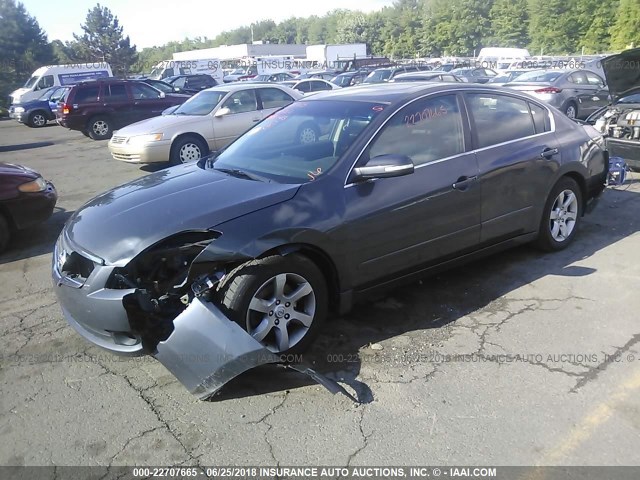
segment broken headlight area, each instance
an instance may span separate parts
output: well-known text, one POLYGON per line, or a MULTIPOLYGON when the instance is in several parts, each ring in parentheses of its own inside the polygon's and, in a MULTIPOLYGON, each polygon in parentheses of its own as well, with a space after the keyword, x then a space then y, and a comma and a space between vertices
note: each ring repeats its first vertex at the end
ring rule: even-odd
MULTIPOLYGON (((166 340, 173 331, 173 321, 195 297, 193 285, 200 285, 197 279, 206 275, 212 266, 208 264, 193 264, 194 259, 213 241, 221 235, 218 231, 192 231, 174 235, 156 244, 140 254, 125 267, 114 269, 106 288, 117 289, 135 289, 135 292, 125 296, 123 302, 133 334, 140 337, 145 351, 152 354, 156 351, 158 342, 166 340)), ((199 291, 201 295, 207 292, 199 291)))

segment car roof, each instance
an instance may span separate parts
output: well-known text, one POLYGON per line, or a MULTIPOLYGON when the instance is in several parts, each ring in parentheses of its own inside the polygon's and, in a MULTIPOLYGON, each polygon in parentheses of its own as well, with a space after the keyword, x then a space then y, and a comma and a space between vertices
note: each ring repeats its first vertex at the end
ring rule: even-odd
POLYGON ((322 93, 322 95, 314 95, 309 97, 305 97, 304 101, 314 101, 337 100, 357 101, 392 104, 397 102, 401 102, 428 93, 436 93, 440 91, 449 91, 453 88, 458 89, 491 88, 484 85, 444 83, 398 82, 400 83, 366 84, 344 89, 330 90, 322 93))
POLYGON ((273 82, 234 82, 232 83, 223 84, 209 88, 203 91, 215 91, 232 92, 247 89, 259 87, 273 87, 278 88, 278 86, 281 88, 290 90, 290 87, 273 82))

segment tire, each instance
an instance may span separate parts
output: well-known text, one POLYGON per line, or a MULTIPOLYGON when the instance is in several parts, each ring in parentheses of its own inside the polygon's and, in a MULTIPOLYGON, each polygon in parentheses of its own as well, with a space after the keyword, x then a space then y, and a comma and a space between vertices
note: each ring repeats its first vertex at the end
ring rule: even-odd
POLYGON ((579 226, 583 211, 582 191, 576 181, 569 177, 562 177, 551 191, 544 208, 538 236, 535 243, 538 248, 547 251, 558 251, 564 249, 573 241, 579 226))
POLYGON ((297 131, 296 136, 297 143, 302 144, 306 144, 315 143, 319 141, 320 131, 318 127, 312 122, 305 122, 299 127, 297 131))
POLYGON ((170 156, 170 161, 172 165, 179 165, 183 163, 188 163, 196 161, 208 154, 208 149, 205 143, 196 137, 190 136, 177 139, 172 146, 170 156))
POLYGON ((89 134, 87 130, 83 130, 81 131, 84 136, 89 137, 89 134))
POLYGON ((565 115, 570 118, 572 119, 576 119, 578 114, 578 108, 574 101, 570 101, 566 106, 564 110, 565 115))
POLYGON ((41 111, 35 111, 30 114, 28 120, 27 125, 32 128, 40 128, 46 126, 48 120, 45 112, 41 111))
POLYGON ((110 119, 104 116, 97 116, 90 119, 87 125, 87 132, 89 137, 94 140, 105 140, 111 138, 113 131, 113 126, 110 119))
POLYGON ((229 274, 229 278, 218 290, 220 302, 227 315, 271 351, 277 354, 299 353, 305 350, 317 335, 325 319, 328 305, 328 293, 325 279, 322 273, 314 263, 306 257, 296 254, 292 254, 285 256, 272 256, 252 261, 242 265, 229 274), (293 292, 304 287, 296 301, 287 301, 293 292), (281 281, 283 286, 277 291, 281 281))
POLYGON ((10 238, 10 227, 5 217, 0 213, 0 254, 7 248, 10 238))

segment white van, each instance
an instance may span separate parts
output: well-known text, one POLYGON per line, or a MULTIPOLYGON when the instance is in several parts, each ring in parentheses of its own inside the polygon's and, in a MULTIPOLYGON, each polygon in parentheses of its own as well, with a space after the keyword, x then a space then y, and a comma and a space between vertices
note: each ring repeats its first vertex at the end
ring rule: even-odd
POLYGON ((222 66, 219 59, 202 59, 198 60, 168 60, 162 61, 155 65, 147 78, 155 80, 162 80, 172 76, 188 74, 207 74, 211 76, 220 84, 222 84, 224 75, 222 66))
POLYGON ((41 90, 56 86, 61 86, 72 85, 80 81, 98 78, 113 76, 109 63, 99 62, 94 63, 58 65, 43 66, 35 71, 22 88, 16 90, 10 94, 12 104, 24 103, 37 98, 41 95, 41 90))

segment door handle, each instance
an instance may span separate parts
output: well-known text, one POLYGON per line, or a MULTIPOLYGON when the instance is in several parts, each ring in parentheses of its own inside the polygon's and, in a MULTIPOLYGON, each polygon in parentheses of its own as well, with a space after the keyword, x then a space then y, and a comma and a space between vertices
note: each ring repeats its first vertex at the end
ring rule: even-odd
POLYGON ((540 153, 540 157, 547 159, 548 159, 554 155, 558 154, 559 152, 558 148, 545 148, 541 154, 540 153))
POLYGON ((464 191, 468 189, 469 185, 473 182, 477 180, 477 176, 468 177, 466 176, 461 176, 452 186, 452 188, 457 190, 464 191))
POLYGON ((254 118, 253 117, 252 122, 256 122, 260 121, 260 118, 254 118))

